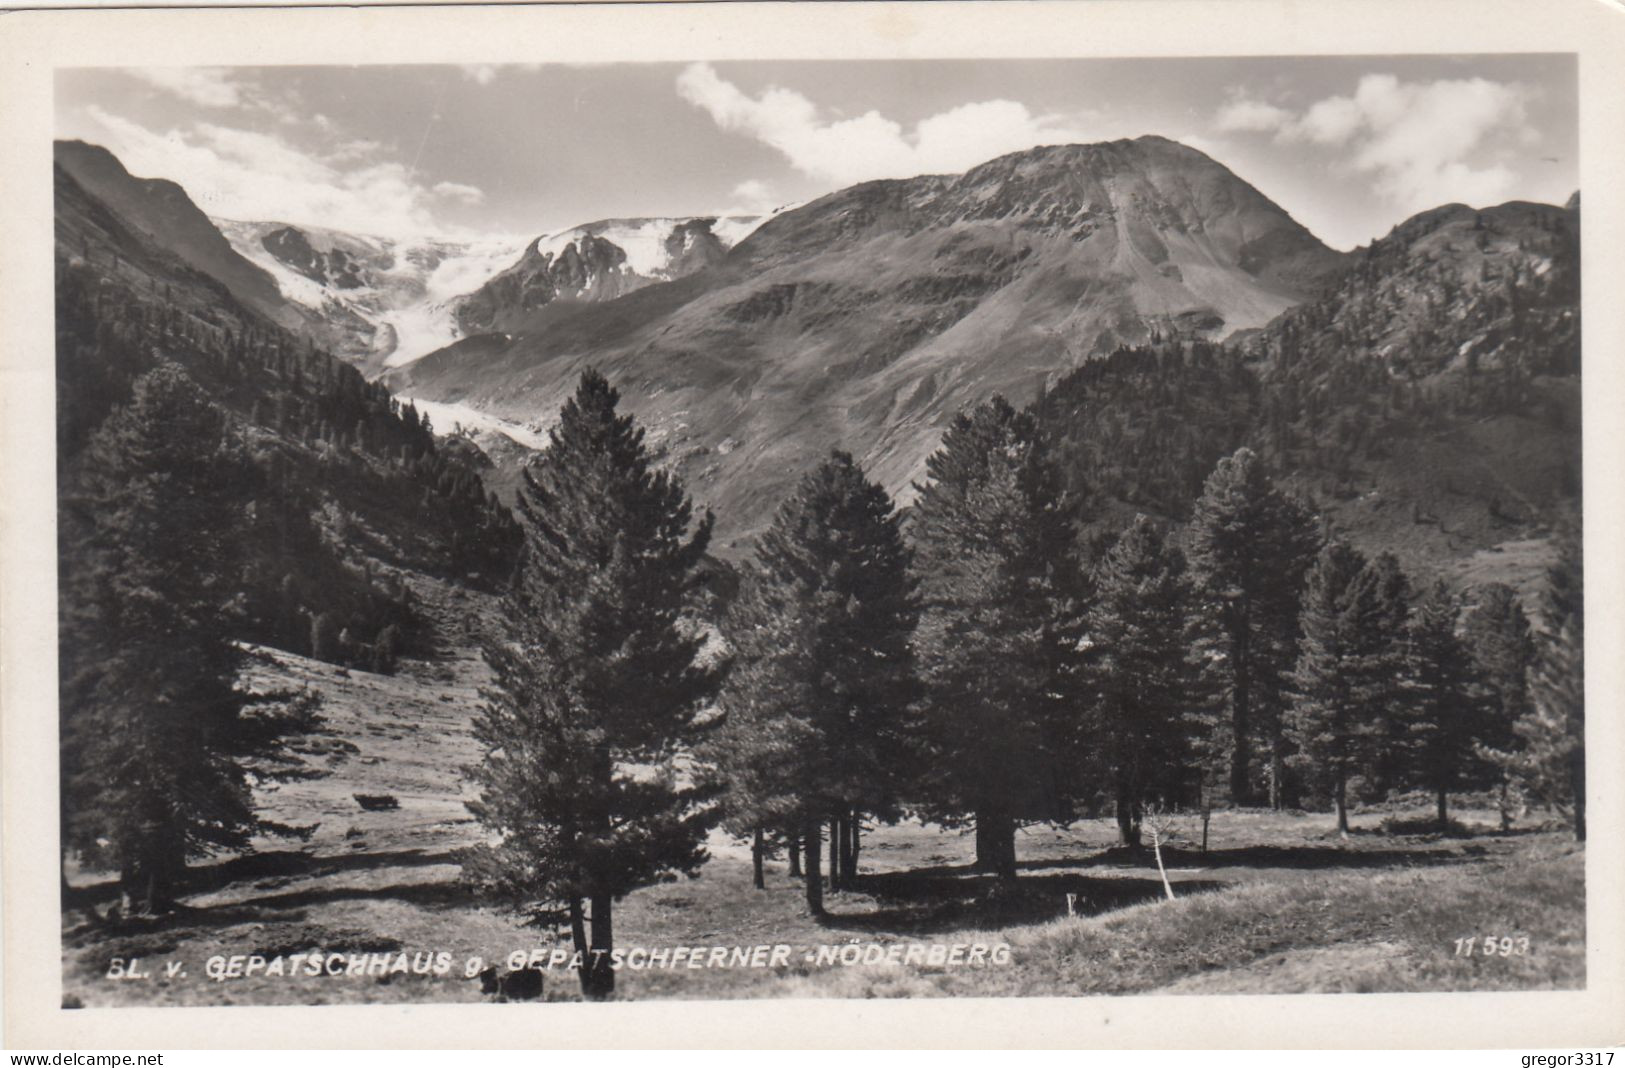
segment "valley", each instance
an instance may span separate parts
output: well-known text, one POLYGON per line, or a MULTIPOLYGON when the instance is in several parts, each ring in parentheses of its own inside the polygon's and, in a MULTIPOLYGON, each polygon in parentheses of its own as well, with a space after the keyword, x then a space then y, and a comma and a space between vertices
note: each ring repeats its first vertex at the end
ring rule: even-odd
MULTIPOLYGON (((533 879, 555 878, 567 829, 637 876, 602 902, 619 947, 792 945, 774 967, 623 971, 618 998, 1011 996, 1578 989, 1585 983, 1584 811, 1548 768, 1584 747, 1570 720, 1492 693, 1456 641, 1484 603, 1506 606, 1520 685, 1560 688, 1575 639, 1580 425, 1579 204, 1442 205, 1349 252, 1336 251, 1211 155, 1159 136, 1014 151, 957 173, 869 181, 762 215, 616 217, 518 239, 396 238, 205 215, 178 184, 134 176, 105 148, 57 143, 57 407, 63 571, 64 1006, 475 1002, 501 997, 464 969, 570 944, 570 922, 490 875, 492 847, 523 840, 533 879), (125 700, 149 681, 148 654, 181 676, 194 664, 152 636, 173 631, 209 651, 201 661, 254 756, 208 762, 245 838, 202 845, 140 886, 117 789, 148 788, 117 739, 195 698, 125 700), (210 978, 210 958, 446 954, 450 972, 210 978), (1316 656, 1307 628, 1311 566, 1335 591, 1319 623, 1361 628, 1360 701, 1314 692, 1316 656), (1009 947, 1000 964, 812 965, 816 946, 975 942, 1009 947), (843 880, 790 875, 784 841, 819 840, 825 818, 862 838, 843 880), (827 778, 864 779, 810 816, 768 788, 816 762, 827 778), (582 832, 573 810, 498 824, 494 809, 520 798, 555 813, 571 791, 634 812, 582 832), (1228 645, 1242 581, 1215 578, 1228 545, 1277 611, 1228 645), (873 673, 888 720, 872 731, 819 709, 873 673), (1478 734, 1451 738, 1470 773, 1440 779, 1419 756, 1455 717, 1478 734), (1370 757, 1323 756, 1325 710, 1357 716, 1370 757), (1533 947, 1492 961, 1452 953, 1454 940, 1492 927, 1533 947), (1220 678, 1256 642, 1276 657, 1257 678, 1220 678), (990 751, 998 758, 976 798, 952 793, 990 751), (612 831, 647 820, 632 861, 614 854, 612 831), (1009 856, 970 827, 986 818, 1010 831, 1009 856), (510 775, 481 793, 465 772, 478 765, 510 775), (572 720, 599 700, 623 719, 572 720), (137 957, 152 979, 107 977, 137 957), (762 590, 775 565, 792 592, 762 590), (1444 651, 1422 665, 1417 634, 1444 651)), ((576 974, 556 968, 526 1000, 583 998, 576 974)), ((173 743, 140 735, 142 760, 173 743)))

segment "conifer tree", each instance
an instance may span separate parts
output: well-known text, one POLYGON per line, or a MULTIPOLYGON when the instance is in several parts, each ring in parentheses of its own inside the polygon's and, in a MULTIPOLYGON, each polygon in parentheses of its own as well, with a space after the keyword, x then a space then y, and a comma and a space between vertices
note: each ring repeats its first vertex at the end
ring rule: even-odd
POLYGON ((1017 821, 1059 819, 1068 814, 1068 777, 1075 762, 1061 744, 1069 734, 1060 681, 1070 643, 1065 640, 1067 620, 1075 618, 1076 574, 1060 481, 1033 418, 997 397, 952 421, 939 450, 927 460, 928 482, 921 487, 910 521, 922 606, 917 647, 926 694, 920 736, 928 752, 920 766, 931 768, 918 789, 921 812, 949 826, 975 821, 978 865, 1010 880, 1016 876, 1014 837, 1017 821))
POLYGON ((1382 795, 1399 786, 1406 775, 1412 744, 1409 696, 1404 689, 1409 668, 1408 651, 1412 593, 1410 582, 1393 553, 1385 551, 1370 560, 1362 570, 1350 595, 1357 645, 1351 666, 1355 693, 1364 706, 1371 733, 1368 772, 1375 792, 1382 795))
POLYGON ((1516 725, 1531 712, 1529 677, 1537 650, 1530 624, 1513 588, 1501 583, 1491 583, 1477 590, 1476 604, 1465 621, 1466 643, 1486 692, 1485 720, 1480 741, 1482 756, 1498 769, 1502 828, 1510 828, 1512 815, 1509 788, 1517 763, 1516 725))
POLYGON ((515 903, 537 922, 567 921, 575 947, 583 992, 606 997, 614 989, 612 907, 616 898, 677 873, 693 873, 705 859, 704 836, 715 820, 706 790, 681 773, 704 729, 703 706, 716 690, 718 669, 699 659, 705 636, 685 613, 713 527, 709 513, 694 524, 692 506, 676 478, 654 468, 641 428, 616 411, 619 395, 600 374, 588 370, 550 433, 548 446, 527 470, 518 498, 525 544, 505 605, 502 634, 484 650, 495 677, 473 727, 485 759, 466 771, 480 793, 468 808, 498 842, 471 852, 464 870, 473 881, 515 903))
POLYGON ((1189 776, 1193 754, 1193 734, 1207 696, 1190 637, 1194 599, 1183 556, 1151 519, 1139 514, 1095 568, 1093 594, 1086 618, 1091 715, 1085 721, 1086 736, 1075 745, 1103 766, 1111 786, 1121 844, 1140 845, 1140 821, 1148 801, 1158 796, 1167 805, 1178 801, 1189 776))
POLYGON ((1585 839, 1585 738, 1583 549, 1578 521, 1569 520, 1557 535, 1558 556, 1547 572, 1547 587, 1541 602, 1541 631, 1530 679, 1531 709, 1514 728, 1522 744, 1515 768, 1530 792, 1552 806, 1570 812, 1577 840, 1585 839))
POLYGON ((1467 781, 1478 758, 1475 751, 1481 724, 1481 704, 1475 689, 1471 658, 1456 631, 1461 601, 1442 579, 1437 581, 1417 603, 1410 630, 1410 668, 1408 680, 1411 709, 1412 763, 1417 783, 1435 793, 1440 829, 1448 825, 1448 794, 1467 781))
POLYGON ((1244 447, 1218 463, 1195 507, 1191 527, 1191 561, 1205 600, 1218 621, 1223 679, 1230 712, 1230 791, 1235 804, 1252 799, 1252 748, 1255 738, 1264 740, 1271 806, 1282 807, 1286 749, 1283 718, 1285 687, 1297 655, 1299 598, 1303 577, 1318 551, 1320 538, 1307 511, 1274 486, 1256 454, 1244 447))
POLYGON ((61 499, 61 674, 64 841, 92 863, 106 863, 118 871, 125 912, 155 913, 174 902, 188 860, 247 849, 252 835, 309 833, 262 818, 255 812, 252 791, 255 781, 293 777, 296 761, 281 744, 285 734, 312 726, 316 702, 279 693, 251 696, 235 688, 243 653, 230 639, 236 623, 247 460, 226 433, 219 413, 178 365, 163 363, 136 380, 129 405, 114 410, 91 438, 61 499))
MULTIPOLYGON (((801 831, 811 841, 815 826, 828 818, 849 825, 866 813, 888 816, 896 809, 903 758, 904 718, 914 692, 911 640, 918 614, 898 517, 884 489, 868 480, 850 455, 839 451, 803 478, 756 546, 757 566, 729 630, 739 655, 724 703, 729 718, 719 738, 719 759, 728 782, 727 807, 757 831, 772 827, 801 831)), ((831 843, 831 885, 839 886, 847 877, 844 827, 831 843)), ((821 907, 810 878, 808 904, 815 914, 821 907)))
POLYGON ((1361 634, 1360 580, 1367 567, 1363 556, 1339 539, 1324 546, 1307 576, 1302 602, 1300 652, 1291 683, 1297 698, 1288 713, 1288 732, 1297 749, 1292 761, 1313 781, 1317 780, 1327 786, 1336 812, 1339 835, 1348 836, 1347 780, 1364 767, 1371 753, 1376 711, 1365 699, 1359 680, 1365 636, 1361 634))
MULTIPOLYGON (((765 888, 764 861, 780 839, 795 839, 805 821, 796 787, 802 773, 800 755, 812 748, 811 730, 799 713, 808 697, 797 685, 810 675, 792 642, 792 620, 776 612, 762 587, 765 581, 754 568, 743 575, 740 592, 724 621, 724 632, 735 651, 722 701, 724 720, 704 751, 722 789, 723 826, 733 835, 752 838, 753 882, 758 889, 765 888)), ((809 910, 816 915, 822 911, 821 883, 814 879, 807 884, 809 910)))

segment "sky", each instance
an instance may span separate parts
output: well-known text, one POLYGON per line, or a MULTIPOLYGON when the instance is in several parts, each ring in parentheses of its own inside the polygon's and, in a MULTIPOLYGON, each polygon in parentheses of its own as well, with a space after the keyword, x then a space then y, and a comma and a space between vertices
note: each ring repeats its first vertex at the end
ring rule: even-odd
POLYGON ((993 157, 1035 146, 1160 134, 1199 148, 1232 169, 1335 248, 1367 243, 1418 211, 1456 200, 1480 207, 1515 199, 1562 203, 1578 187, 1576 63, 1572 55, 1011 60, 785 61, 671 64, 80 69, 57 72, 56 134, 106 145, 138 176, 175 179, 209 214, 397 237, 532 237, 603 218, 757 213, 871 179, 960 172, 993 157))

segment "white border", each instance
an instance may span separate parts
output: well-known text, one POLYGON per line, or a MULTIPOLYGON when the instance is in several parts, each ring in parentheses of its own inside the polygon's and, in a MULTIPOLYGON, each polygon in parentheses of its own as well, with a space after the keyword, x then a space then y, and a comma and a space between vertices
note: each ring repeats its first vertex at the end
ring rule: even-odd
POLYGON ((0 13, 0 695, 3 786, 5 1025, 12 1048, 683 1046, 1142 1047, 1572 1047, 1625 1042, 1625 941, 1618 759, 1625 755, 1618 705, 1622 684, 1621 436, 1614 421, 1625 375, 1624 244, 1625 11, 1604 0, 1037 0, 1026 2, 680 4, 52 11, 0 13), (1467 53, 1578 52, 1584 237, 1585 473, 1589 642, 1591 838, 1588 850, 1588 989, 1573 993, 1064 998, 887 1002, 754 1001, 515 1006, 475 1005, 60 1010, 55 699, 55 533, 51 162, 53 69, 66 66, 209 65, 881 58, 1467 53))

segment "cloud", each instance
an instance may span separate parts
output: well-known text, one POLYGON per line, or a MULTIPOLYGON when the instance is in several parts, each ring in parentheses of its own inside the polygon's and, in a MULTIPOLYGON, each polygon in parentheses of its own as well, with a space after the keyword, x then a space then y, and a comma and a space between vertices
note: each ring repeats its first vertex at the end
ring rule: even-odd
POLYGON ((232 72, 221 68, 195 67, 156 68, 130 68, 125 72, 141 81, 195 104, 212 108, 228 108, 238 106, 244 102, 244 86, 232 72))
POLYGON ((1484 204, 1506 197, 1517 176, 1494 157, 1497 149, 1532 143, 1540 136, 1527 119, 1528 87, 1479 78, 1405 82, 1392 75, 1371 73, 1361 78, 1352 94, 1327 97, 1298 112, 1267 102, 1238 96, 1218 110, 1214 124, 1221 130, 1272 134, 1281 144, 1306 143, 1344 152, 1350 167, 1372 176, 1376 192, 1395 205, 1412 212, 1452 201, 1484 204))
POLYGON ((737 184, 731 192, 736 206, 729 209, 725 214, 748 214, 770 210, 778 204, 776 195, 769 184, 757 179, 750 179, 737 184))
POLYGON ((718 75, 708 63, 694 63, 678 76, 677 89, 683 99, 705 110, 721 129, 750 136, 780 152, 796 169, 809 176, 842 184, 878 178, 898 178, 930 173, 956 173, 1006 153, 1042 145, 1084 140, 1084 135, 1057 116, 1035 116, 1019 101, 995 100, 966 104, 921 120, 909 132, 899 123, 873 110, 848 119, 825 116, 813 102, 794 90, 771 86, 754 98, 718 75))
POLYGON ((520 71, 533 72, 540 69, 542 65, 538 63, 516 63, 514 64, 462 64, 458 68, 464 78, 482 86, 490 85, 501 74, 506 71, 520 71))
POLYGON ((446 181, 442 181, 433 186, 431 192, 437 196, 472 205, 482 203, 486 197, 482 189, 468 184, 446 181))
POLYGON ((350 141, 327 153, 304 150, 280 136, 204 122, 159 132, 92 105, 86 112, 109 133, 108 145, 134 175, 165 177, 180 183, 207 214, 239 219, 277 221, 402 238, 456 232, 436 218, 436 203, 474 204, 483 199, 483 192, 472 186, 447 181, 427 188, 412 170, 397 162, 362 156, 372 146, 350 141))
POLYGON ((1279 130, 1293 119, 1292 113, 1286 109, 1261 101, 1239 97, 1220 109, 1215 120, 1218 130, 1225 132, 1245 131, 1250 132, 1279 130))

